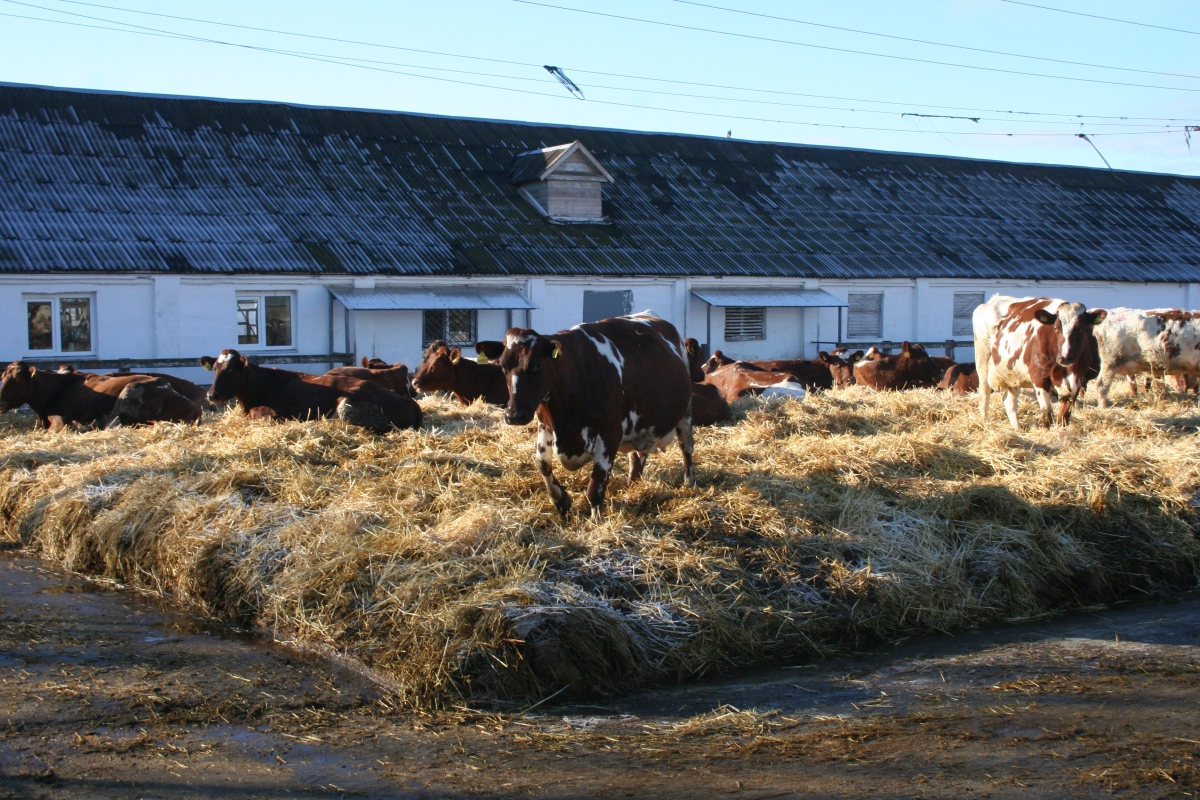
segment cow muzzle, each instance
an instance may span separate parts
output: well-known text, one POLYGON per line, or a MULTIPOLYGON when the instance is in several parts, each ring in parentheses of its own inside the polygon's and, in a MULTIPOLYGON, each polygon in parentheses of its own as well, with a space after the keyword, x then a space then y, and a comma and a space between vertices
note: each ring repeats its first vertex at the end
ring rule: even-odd
POLYGON ((505 420, 508 424, 515 425, 525 425, 531 422, 534 417, 534 412, 523 410, 505 409, 505 420))
POLYGON ((1070 367, 1075 363, 1077 359, 1071 358, 1071 359, 1059 356, 1056 360, 1057 364, 1062 367, 1070 367))

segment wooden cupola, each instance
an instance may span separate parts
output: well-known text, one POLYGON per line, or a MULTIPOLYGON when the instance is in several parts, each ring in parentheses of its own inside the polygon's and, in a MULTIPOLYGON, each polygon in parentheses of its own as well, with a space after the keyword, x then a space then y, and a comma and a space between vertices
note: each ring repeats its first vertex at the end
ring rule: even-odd
POLYGON ((510 172, 509 181, 516 186, 519 193, 535 210, 550 222, 564 224, 604 224, 608 222, 603 212, 602 191, 603 184, 613 182, 614 178, 579 140, 571 143, 529 151, 518 156, 510 172))

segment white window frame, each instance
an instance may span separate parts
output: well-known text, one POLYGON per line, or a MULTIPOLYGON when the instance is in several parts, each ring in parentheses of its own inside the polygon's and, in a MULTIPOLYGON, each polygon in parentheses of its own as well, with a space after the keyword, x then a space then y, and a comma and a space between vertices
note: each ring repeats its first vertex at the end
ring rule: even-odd
POLYGON ((27 315, 29 303, 51 302, 51 328, 53 347, 49 349, 34 350, 29 348, 28 325, 27 316, 24 331, 24 351, 28 358, 64 357, 69 358, 94 357, 98 352, 97 305, 95 292, 77 292, 36 293, 22 294, 22 308, 27 315), (90 327, 91 349, 84 351, 63 351, 61 339, 60 301, 72 299, 88 299, 90 307, 90 327))
MULTIPOLYGON (((765 341, 767 337, 766 326, 766 308, 754 306, 729 306, 724 309, 723 341, 728 342, 761 341, 765 341), (749 312, 757 312, 759 324, 758 336, 746 335, 736 335, 730 339, 730 323, 731 312, 735 315, 745 315, 749 312)), ((743 322, 743 330, 746 323, 743 322)))
POLYGON ((297 293, 291 290, 274 290, 244 291, 238 290, 236 294, 234 307, 235 319, 235 338, 241 335, 236 331, 239 321, 237 315, 237 301, 253 299, 258 301, 258 343, 243 344, 239 342, 235 345, 238 350, 283 352, 297 349, 298 336, 297 293), (288 297, 290 305, 290 325, 291 343, 286 345, 267 345, 265 328, 266 320, 266 300, 270 297, 288 297))

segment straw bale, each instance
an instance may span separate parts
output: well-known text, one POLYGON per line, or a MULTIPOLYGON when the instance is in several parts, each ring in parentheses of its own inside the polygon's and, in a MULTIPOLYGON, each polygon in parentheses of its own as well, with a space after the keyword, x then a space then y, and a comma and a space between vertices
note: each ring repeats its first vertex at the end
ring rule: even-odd
MULTIPOLYGON (((675 452, 651 457, 644 482, 629 486, 618 466, 605 521, 558 520, 533 463, 533 429, 505 425, 499 409, 427 398, 424 429, 375 435, 339 420, 283 422, 209 413, 200 427, 170 424, 83 432, 39 432, 21 415, 0 416, 0 537, 63 567, 150 591, 232 624, 258 627, 300 647, 341 655, 385 678, 403 704, 442 707, 467 702, 518 708, 547 697, 596 697, 776 660, 814 660, 864 644, 1048 614, 1095 604, 1164 595, 1197 585, 1200 478, 1200 417, 1193 402, 1171 395, 1121 397, 1113 409, 1080 408, 1070 428, 1012 433, 999 417, 982 426, 971 398, 930 390, 884 394, 855 389, 794 400, 739 399, 731 424, 697 431, 695 489, 682 488, 682 463, 675 452)), ((724 709, 700 727, 766 725, 761 713, 724 709)), ((588 474, 558 472, 580 502, 588 474)))

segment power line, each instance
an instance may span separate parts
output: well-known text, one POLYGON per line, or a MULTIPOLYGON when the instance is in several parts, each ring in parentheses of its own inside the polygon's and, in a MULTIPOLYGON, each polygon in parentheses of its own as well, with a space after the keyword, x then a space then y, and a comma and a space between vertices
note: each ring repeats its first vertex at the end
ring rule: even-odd
MULTIPOLYGON (((1073 114, 965 107, 825 95, 661 78, 583 69, 578 67, 565 67, 573 72, 632 80, 735 91, 848 102, 877 104, 909 108, 915 107, 939 110, 1004 114, 1018 116, 1063 117, 1074 119, 1106 119, 1157 122, 1186 122, 1190 118, 1166 118, 1073 114)), ((408 47, 381 43, 340 38, 153 12, 77 0, 56 0, 56 2, 115 11, 281 35, 460 59, 495 63, 539 69, 541 65, 531 62, 523 62, 408 47)), ((426 69, 528 81, 535 79, 416 65, 396 64, 392 62, 371 62, 426 69)), ((71 13, 29 3, 18 3, 14 0, 4 1, 55 13, 71 13)), ((111 20, 102 20, 112 24, 125 25, 130 24, 111 20)))
POLYGON ((754 17, 826 29, 907 42, 966 51, 1068 65, 1162 76, 1195 79, 1200 76, 1091 63, 1016 53, 921 39, 833 25, 792 18, 754 12, 688 0, 669 0, 676 3, 754 17))
POLYGON ((1156 29, 1185 34, 1200 36, 1200 32, 1116 18, 1047 6, 1016 0, 1000 0, 1003 2, 1060 13, 1097 19, 1112 22, 1156 29))
POLYGON ((1123 82, 1092 78, 1075 77, 948 62, 823 45, 681 24, 563 6, 532 0, 509 0, 515 3, 575 13, 671 28, 764 42, 901 61, 1006 74, 1137 88, 1146 88, 1170 91, 1200 92, 1200 89, 1123 82))
MULTIPOLYGON (((568 99, 561 95, 407 72, 345 61, 332 56, 311 55, 259 46, 225 41, 157 29, 66 12, 57 12, 120 25, 128 25, 142 30, 132 30, 59 20, 54 20, 10 14, 0 12, 1 16, 101 30, 220 45, 385 73, 455 84, 546 97, 557 100, 568 99)), ((714 113, 593 99, 587 103, 704 117, 809 127, 882 132, 942 134, 938 132, 917 130, 798 121, 714 113)), ((958 132, 950 135, 1005 137, 1060 137, 1077 135, 1072 133, 1006 132, 958 132)), ((1096 136, 1175 134, 1177 130, 1168 127, 1162 130, 1142 131, 1127 131, 1092 134, 1096 136)))

